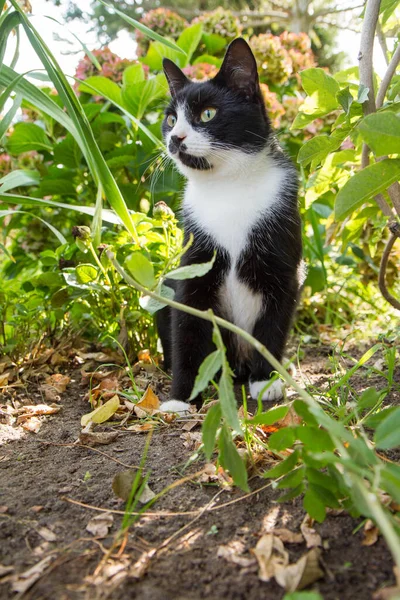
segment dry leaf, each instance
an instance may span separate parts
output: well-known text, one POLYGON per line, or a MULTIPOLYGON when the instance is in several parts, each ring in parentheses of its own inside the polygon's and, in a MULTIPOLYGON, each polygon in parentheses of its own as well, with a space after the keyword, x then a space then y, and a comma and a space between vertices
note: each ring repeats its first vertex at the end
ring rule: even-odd
POLYGON ((144 505, 151 501, 156 495, 150 488, 148 484, 146 483, 140 496, 138 499, 139 502, 144 505))
POLYGON ((7 368, 12 366, 15 365, 11 360, 9 357, 5 356, 0 362, 0 375, 2 375, 7 368))
POLYGON ((151 559, 156 553, 156 549, 151 549, 150 551, 144 552, 136 562, 129 570, 129 576, 139 580, 145 573, 150 563, 151 559))
POLYGON ((70 382, 71 378, 69 376, 56 373, 46 378, 45 383, 48 385, 53 387, 58 393, 62 393, 66 390, 67 386, 70 382))
POLYGON ((369 546, 373 545, 377 542, 379 535, 379 529, 375 525, 373 521, 369 519, 366 520, 363 531, 364 533, 364 538, 362 542, 362 546, 369 546))
POLYGON ((138 432, 147 432, 153 429, 154 425, 152 422, 146 422, 148 423, 135 424, 128 427, 127 430, 138 432))
POLYGON ((130 495, 133 483, 137 473, 137 471, 133 470, 126 470, 117 473, 113 478, 112 487, 114 494, 126 502, 128 500, 130 495))
POLYGON ((373 600, 400 600, 400 587, 396 586, 392 586, 394 587, 387 587, 377 591, 372 596, 373 600))
POLYGON ((150 363, 150 365, 152 361, 151 360, 150 350, 149 349, 145 349, 138 352, 138 360, 145 363, 150 363))
POLYGON ((60 397, 55 387, 51 385, 47 384, 42 384, 40 388, 40 389, 43 393, 45 398, 48 402, 56 403, 56 402, 60 401, 60 397))
POLYGON ((42 422, 39 418, 34 416, 30 418, 23 423, 22 422, 22 427, 24 430, 29 431, 33 433, 38 433, 41 427, 42 423, 42 422))
POLYGON ((79 443, 86 445, 92 446, 104 444, 109 444, 115 441, 120 433, 116 432, 90 432, 82 431, 79 436, 79 443))
POLYGON ((39 535, 48 542, 51 542, 56 541, 57 537, 55 533, 48 528, 46 527, 42 527, 36 530, 39 535))
POLYGON ((44 506, 40 505, 35 505, 30 508, 30 510, 31 510, 36 513, 37 513, 43 510, 44 508, 44 506))
POLYGON ((278 428, 282 428, 291 426, 295 426, 299 425, 302 421, 301 417, 296 413, 293 407, 294 406, 290 406, 289 410, 285 417, 279 421, 274 424, 278 428))
POLYGON ((0 564, 0 579, 4 577, 14 571, 15 567, 13 566, 7 566, 0 564))
POLYGON ((106 362, 112 363, 116 362, 119 363, 121 359, 119 355, 115 353, 107 354, 103 352, 93 352, 85 353, 77 350, 77 355, 84 360, 93 360, 97 362, 104 363, 108 363, 106 362))
POLYGON ((81 421, 81 425, 84 427, 91 421, 95 423, 102 423, 110 419, 118 409, 120 405, 120 403, 118 395, 115 395, 103 405, 91 412, 82 416, 81 421))
POLYGON ((23 413, 18 416, 18 423, 26 418, 33 416, 40 416, 54 414, 60 411, 61 406, 56 404, 51 405, 43 404, 39 404, 37 405, 30 405, 22 407, 23 413))
POLYGON ((278 536, 283 543, 299 544, 303 543, 304 539, 302 534, 293 532, 286 528, 277 528, 273 530, 273 535, 278 536))
POLYGON ((275 578, 278 584, 288 592, 292 592, 303 589, 310 585, 325 575, 319 566, 319 560, 321 552, 320 548, 313 548, 295 563, 293 564, 276 569, 275 574, 275 578))
POLYGON ((54 555, 51 555, 46 557, 32 567, 20 574, 15 576, 14 580, 11 587, 13 591, 22 594, 28 590, 36 581, 38 581, 45 571, 56 558, 54 555))
POLYGON ((202 421, 200 420, 193 420, 187 422, 182 426, 182 430, 187 431, 189 432, 197 426, 202 424, 202 421))
POLYGON ((4 514, 8 512, 9 508, 8 506, 4 505, 0 505, 0 514, 4 514))
POLYGON ((92 518, 88 523, 86 527, 87 531, 96 537, 103 538, 107 536, 110 528, 112 527, 114 519, 113 515, 110 513, 103 513, 92 518))
POLYGON ((10 372, 6 372, 0 375, 0 388, 5 387, 8 385, 9 380, 10 376, 10 372))
POLYGON ((134 412, 136 416, 140 419, 141 419, 145 418, 149 416, 147 411, 142 409, 139 407, 135 406, 134 408, 134 412))
POLYGON ((314 520, 307 514, 306 514, 300 527, 300 529, 303 535, 307 545, 307 548, 311 548, 321 546, 322 542, 321 537, 312 526, 314 520))
POLYGON ((50 362, 51 365, 56 366, 57 366, 63 363, 68 362, 68 359, 57 352, 54 352, 51 357, 50 362))
POLYGON ((179 438, 184 440, 184 441, 183 445, 190 450, 196 450, 201 446, 202 442, 202 433, 200 432, 189 432, 191 431, 183 433, 179 438))
POLYGON ((218 480, 217 470, 215 465, 212 463, 209 463, 205 464, 202 472, 196 479, 197 481, 201 483, 205 483, 214 482, 218 480))
POLYGON ((275 576, 277 570, 286 567, 289 562, 289 556, 281 540, 276 536, 272 534, 264 534, 258 542, 255 548, 251 549, 251 551, 255 556, 259 565, 259 571, 258 575, 261 580, 267 582, 273 577, 275 576))
POLYGON ((143 410, 149 414, 154 414, 155 411, 159 409, 160 403, 158 396, 154 393, 150 385, 149 385, 146 390, 142 398, 135 406, 143 410))
POLYGON ((249 567, 257 564, 255 557, 247 557, 242 555, 245 551, 245 547, 243 543, 236 540, 234 540, 226 545, 222 545, 218 547, 217 555, 219 558, 223 558, 229 562, 236 564, 242 567, 249 567))

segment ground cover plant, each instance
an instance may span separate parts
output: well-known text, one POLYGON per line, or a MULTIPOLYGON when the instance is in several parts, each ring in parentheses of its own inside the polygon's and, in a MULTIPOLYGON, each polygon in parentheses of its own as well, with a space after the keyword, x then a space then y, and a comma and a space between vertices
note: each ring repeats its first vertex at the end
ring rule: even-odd
MULTIPOLYGON (((1 413, 7 435, 12 437, 19 427, 38 432, 45 414, 56 414, 70 377, 65 368, 85 365, 80 376, 88 387, 89 408, 81 410, 80 448, 113 441, 124 432, 153 433, 135 454, 135 466, 114 479, 113 490, 126 504, 121 525, 108 546, 100 544, 102 559, 89 555, 89 593, 122 594, 126 579, 141 579, 153 560, 179 536, 184 547, 185 524, 161 543, 146 547, 136 527, 145 515, 160 515, 156 507, 188 482, 195 488, 241 488, 245 498, 255 494, 254 483, 262 476, 269 481, 259 489, 275 489, 274 499, 309 513, 301 528, 309 550, 290 564, 284 543, 293 544, 292 531, 266 527, 257 542, 243 547, 220 543, 218 556, 251 572, 258 564, 260 582, 275 580, 275 595, 296 592, 324 576, 320 566, 322 540, 309 541, 309 528, 337 511, 358 519, 367 539, 376 541, 380 530, 396 566, 400 567, 398 524, 400 476, 396 452, 399 442, 398 326, 388 303, 399 309, 396 240, 399 236, 399 80, 395 72, 400 58, 399 45, 388 58, 387 73, 376 90, 371 61, 371 46, 377 25, 384 28, 394 16, 397 4, 368 0, 364 16, 360 66, 331 74, 317 66, 307 35, 262 33, 249 38, 258 61, 266 105, 286 149, 299 164, 304 192, 301 198, 308 274, 290 360, 299 363, 300 377, 293 378, 252 336, 216 316, 176 304, 164 284, 165 278, 201 277, 213 263, 181 269, 178 261, 184 250, 177 216, 182 182, 165 157, 159 126, 168 88, 160 64, 166 55, 197 79, 214 75, 227 42, 240 32, 240 25, 230 13, 203 15, 175 35, 155 26, 156 21, 171 26, 171 14, 159 12, 129 23, 139 30, 140 59, 129 63, 104 50, 86 53, 73 81, 67 79, 21 6, 12 0, 0 18, 0 59, 13 31, 23 27, 45 70, 19 75, 12 66, 1 64, 0 75, 2 120, 0 124, 0 196, 3 224, 0 298, 1 387, 5 398, 1 413), (201 366, 192 396, 205 391, 205 410, 181 421, 158 413, 159 397, 168 392, 168 377, 160 368, 153 314, 166 303, 213 322, 216 351, 201 366), (221 327, 242 335, 273 364, 292 391, 284 403, 266 410, 261 403, 248 403, 244 389, 235 391, 244 404, 238 412, 232 375, 221 338, 221 327), (148 464, 157 433, 183 428, 188 454, 180 459, 179 477, 151 491, 148 464), (315 340, 329 341, 330 364, 316 381, 302 374, 302 357, 315 340), (33 404, 20 392, 37 376, 37 403, 33 404), (125 550, 133 543, 142 550, 133 566, 125 550), (370 315, 362 335, 353 334, 361 315, 370 315), (45 78, 49 87, 32 85, 31 76, 45 78), (226 28, 213 31, 224 16, 226 28)), ((40 578, 58 566, 49 531, 42 536, 48 545, 38 550, 39 563, 34 574, 10 575, 8 559, 3 573, 16 591, 41 595, 40 578)), ((387 593, 399 594, 393 575, 386 573, 370 585, 393 585, 387 593)), ((107 537, 112 520, 109 514, 101 532, 92 523, 95 539, 107 537)), ((213 498, 208 501, 194 516, 196 520, 212 508, 213 498)), ((13 525, 4 499, 5 527, 13 525)), ((218 525, 210 523, 209 538, 217 534, 218 525)), ((84 485, 92 479, 90 469, 83 474, 84 485)), ((324 597, 335 597, 320 584, 324 597)), ((62 436, 52 442, 63 445, 62 436)))

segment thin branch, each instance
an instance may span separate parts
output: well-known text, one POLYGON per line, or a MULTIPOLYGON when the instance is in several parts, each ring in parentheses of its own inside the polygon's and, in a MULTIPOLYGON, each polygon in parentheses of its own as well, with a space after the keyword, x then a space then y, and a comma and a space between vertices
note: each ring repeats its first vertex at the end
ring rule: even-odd
POLYGON ((376 101, 376 108, 379 109, 383 104, 384 99, 386 95, 387 90, 393 77, 400 62, 400 45, 398 45, 396 50, 394 53, 383 78, 377 94, 376 101))
POLYGON ((380 23, 378 19, 376 32, 384 57, 387 67, 389 64, 389 54, 387 46, 385 34, 384 34, 380 23))
POLYGON ((382 256, 380 267, 379 276, 379 287, 381 292, 383 296, 392 306, 398 310, 400 310, 400 303, 388 290, 386 284, 386 271, 390 253, 397 239, 400 238, 400 227, 399 223, 395 222, 388 226, 391 232, 391 236, 388 241, 382 256))
POLYGON ((317 11, 312 15, 313 19, 317 18, 321 16, 326 16, 332 14, 340 14, 340 13, 352 11, 364 7, 364 3, 361 3, 361 4, 351 7, 332 9, 326 9, 318 11, 317 11))
POLYGON ((368 100, 363 103, 363 111, 365 116, 376 111, 373 72, 373 52, 375 33, 379 15, 380 0, 368 0, 366 7, 363 25, 361 35, 360 50, 358 55, 360 76, 360 83, 369 89, 368 100))

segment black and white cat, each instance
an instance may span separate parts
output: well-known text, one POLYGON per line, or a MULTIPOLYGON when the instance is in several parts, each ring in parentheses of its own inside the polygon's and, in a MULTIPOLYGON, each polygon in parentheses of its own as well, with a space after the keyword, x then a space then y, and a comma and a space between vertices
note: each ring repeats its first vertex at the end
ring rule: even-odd
MULTIPOLYGON (((163 131, 168 153, 187 180, 183 202, 183 224, 186 242, 192 232, 195 241, 180 261, 182 265, 209 261, 216 250, 216 259, 212 269, 204 277, 176 282, 176 300, 202 310, 210 309, 251 333, 270 350, 277 359, 281 360, 299 295, 302 250, 301 227, 297 198, 298 179, 296 169, 280 148, 272 131, 259 85, 256 62, 248 44, 241 37, 230 44, 219 72, 212 80, 200 83, 190 81, 172 61, 164 58, 164 68, 172 98, 165 115, 163 131)), ((163 403, 161 410, 182 413, 186 411, 198 369, 205 357, 214 350, 211 324, 180 311, 165 308, 159 313, 158 324, 165 357, 165 368, 172 366, 173 381, 170 401, 163 403)), ((249 379, 251 397, 256 399, 261 392, 264 401, 282 398, 282 383, 279 379, 267 387, 273 368, 265 359, 236 336, 224 331, 224 339, 230 364, 238 380, 249 379)))

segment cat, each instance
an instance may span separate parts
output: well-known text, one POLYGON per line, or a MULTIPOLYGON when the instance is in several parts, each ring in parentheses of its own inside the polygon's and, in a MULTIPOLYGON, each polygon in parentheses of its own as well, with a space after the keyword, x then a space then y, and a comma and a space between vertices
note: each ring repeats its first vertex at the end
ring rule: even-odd
MULTIPOLYGON (((171 95, 171 101, 165 113, 162 129, 168 154, 186 179, 182 212, 185 244, 193 233, 194 243, 183 256, 181 265, 207 262, 217 253, 212 269, 203 277, 167 283, 175 288, 175 300, 202 310, 212 309, 215 314, 231 321, 256 337, 281 362, 298 299, 301 285, 302 255, 301 224, 298 206, 298 177, 295 167, 279 146, 267 115, 259 83, 256 61, 245 39, 238 38, 229 45, 220 70, 214 78, 205 82, 191 82, 177 65, 165 57, 163 64, 171 95)), ((191 407, 188 403, 199 367, 206 356, 214 350, 211 323, 165 306, 157 315, 158 328, 164 352, 165 368, 172 368, 171 400, 161 404, 161 410, 183 414, 191 407)), ((249 380, 251 398, 257 399, 260 393, 263 401, 279 400, 283 394, 283 383, 279 378, 268 386, 273 368, 259 353, 237 336, 225 330, 223 336, 229 362, 238 381, 249 380)), ((202 405, 200 397, 195 400, 197 406, 202 405)))

